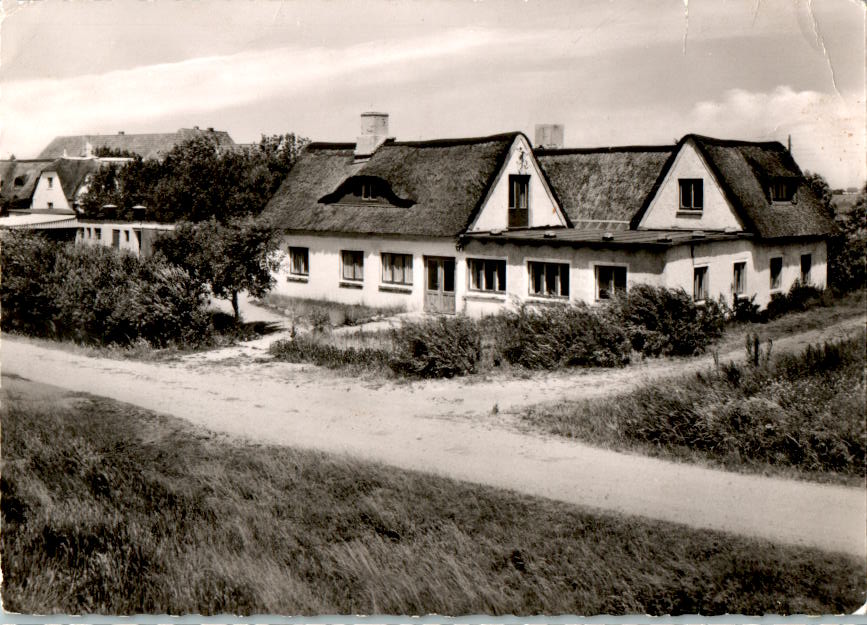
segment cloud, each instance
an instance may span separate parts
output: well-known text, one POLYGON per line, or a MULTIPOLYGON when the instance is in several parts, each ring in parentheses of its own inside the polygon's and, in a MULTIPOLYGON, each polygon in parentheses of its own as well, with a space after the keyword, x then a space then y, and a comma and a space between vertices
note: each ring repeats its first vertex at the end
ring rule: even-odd
POLYGON ((723 137, 785 140, 788 135, 792 136, 794 156, 803 168, 818 172, 825 176, 833 186, 846 186, 856 181, 864 181, 867 176, 865 126, 865 97, 852 94, 840 96, 813 91, 796 91, 787 86, 779 86, 769 92, 752 92, 739 89, 728 90, 720 100, 698 102, 688 116, 695 131, 723 137))

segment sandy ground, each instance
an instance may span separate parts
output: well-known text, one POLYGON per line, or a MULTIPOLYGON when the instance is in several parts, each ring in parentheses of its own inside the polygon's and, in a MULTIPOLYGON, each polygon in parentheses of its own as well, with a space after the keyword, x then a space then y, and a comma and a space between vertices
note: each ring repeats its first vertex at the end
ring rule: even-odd
MULTIPOLYGON (((580 443, 522 431, 513 411, 543 402, 621 393, 641 383, 687 372, 712 363, 711 358, 648 361, 620 369, 531 375, 527 378, 406 382, 348 378, 310 366, 275 362, 267 358, 267 347, 280 333, 241 346, 190 356, 171 363, 150 363, 92 358, 5 336, 0 351, 3 372, 68 389, 101 395, 180 417, 205 427, 261 442, 345 453, 407 469, 420 470, 586 506, 825 549, 863 557, 867 548, 867 497, 862 489, 737 474, 594 448, 580 443)), ((816 331, 775 341, 775 352, 842 335, 866 324, 863 317, 816 331)), ((743 358, 742 350, 722 355, 721 359, 743 358)))

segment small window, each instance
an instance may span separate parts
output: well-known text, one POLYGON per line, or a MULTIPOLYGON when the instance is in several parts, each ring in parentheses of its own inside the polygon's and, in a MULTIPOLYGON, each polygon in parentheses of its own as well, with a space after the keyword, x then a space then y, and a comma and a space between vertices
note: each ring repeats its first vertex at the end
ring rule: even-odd
POLYGON ((800 280, 802 284, 809 284, 811 280, 811 269, 812 261, 811 254, 802 254, 800 261, 800 280))
POLYGON ((102 230, 101 228, 94 228, 95 237, 97 240, 101 240, 101 236, 102 230))
POLYGON ((130 232, 127 230, 124 231, 125 238, 125 242, 129 242, 130 240, 130 232))
POLYGON ((517 228, 528 227, 529 197, 529 175, 509 175, 509 199, 508 226, 511 228, 517 228))
POLYGON ((382 282, 387 284, 412 285, 413 281, 413 259, 412 255, 406 254, 382 253, 381 257, 382 271, 382 282))
POLYGON ((680 197, 680 209, 688 211, 699 211, 703 210, 703 179, 679 179, 680 197))
POLYGON ((16 187, 20 187, 25 185, 26 180, 26 176, 19 176, 14 179, 13 184, 16 187))
POLYGON ((363 251, 341 251, 342 273, 342 280, 359 281, 363 281, 363 251))
POLYGON ((120 229, 112 229, 112 247, 116 248, 120 248, 120 229))
POLYGON ((84 239, 85 237, 85 232, 84 228, 79 228, 78 231, 78 238, 80 239, 84 239))
POLYGON ((50 176, 48 177, 47 178, 48 187, 49 189, 53 188, 53 177, 50 176))
POLYGON ((733 264, 733 282, 732 286, 733 294, 737 296, 744 295, 746 290, 746 262, 738 262, 733 264))
POLYGON ((694 301, 699 302, 707 300, 709 291, 707 267, 696 267, 694 270, 694 301))
POLYGON ((469 280, 468 289, 474 291, 505 292, 506 288, 506 261, 494 259, 473 259, 471 258, 467 260, 468 266, 469 280))
POLYGON ((797 188, 797 184, 796 181, 789 179, 782 178, 772 180, 769 186, 769 194, 772 202, 791 202, 794 200, 797 188))
POLYGON ((779 290, 781 287, 781 278, 783 262, 782 257, 774 257, 770 259, 770 290, 779 290))
POLYGON ((610 266, 596 266, 596 300, 606 300, 610 299, 618 292, 622 293, 626 291, 627 273, 626 267, 610 266))
POLYGON ((47 208, 49 209, 53 209, 54 207, 54 203, 52 202, 47 202, 47 208))
POLYGON ((289 246, 289 270, 291 275, 305 276, 309 276, 309 250, 305 247, 293 247, 289 246))
POLYGON ((530 281, 530 295, 569 298, 569 265, 564 263, 552 263, 529 261, 528 266, 530 281))
POLYGON ((362 180, 358 182, 353 191, 353 195, 364 200, 372 201, 377 199, 382 195, 380 191, 379 186, 375 180, 362 180))

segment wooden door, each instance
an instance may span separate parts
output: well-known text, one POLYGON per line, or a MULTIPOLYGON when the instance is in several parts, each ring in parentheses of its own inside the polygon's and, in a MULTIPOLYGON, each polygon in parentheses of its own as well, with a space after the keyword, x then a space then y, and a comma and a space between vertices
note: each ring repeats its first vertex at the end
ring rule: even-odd
POLYGON ((425 293, 424 308, 426 312, 454 314, 456 309, 455 284, 455 259, 446 257, 425 257, 425 293))

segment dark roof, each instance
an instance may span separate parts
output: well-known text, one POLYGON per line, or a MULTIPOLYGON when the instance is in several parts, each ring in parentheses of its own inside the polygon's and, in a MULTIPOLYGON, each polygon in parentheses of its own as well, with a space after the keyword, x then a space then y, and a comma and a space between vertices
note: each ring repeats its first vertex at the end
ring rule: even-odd
POLYGON ((51 164, 51 160, 4 160, 0 161, 0 179, 3 183, 0 187, 0 196, 4 200, 26 201, 28 206, 37 182, 42 171, 45 167, 51 164), (14 185, 17 178, 24 183, 18 186, 14 185))
POLYGON ((95 159, 57 159, 50 164, 44 167, 43 171, 56 171, 64 192, 71 205, 73 201, 75 194, 78 190, 86 181, 87 177, 101 167, 101 163, 95 159))
POLYGON ((640 208, 653 189, 663 166, 674 150, 674 146, 630 147, 617 148, 536 150, 536 156, 556 191, 562 207, 576 228, 598 228, 598 222, 623 222, 615 228, 628 228, 629 222, 640 208))
POLYGON ((415 142, 386 141, 367 161, 355 162, 353 144, 312 143, 308 145, 263 213, 264 218, 275 219, 284 229, 297 231, 454 237, 467 228, 478 211, 495 177, 502 167, 509 149, 520 133, 516 132, 479 138, 415 142), (320 200, 331 200, 348 178, 356 176, 377 178, 386 181, 394 195, 412 205, 402 207, 381 203, 326 203, 320 200))
POLYGON ((772 203, 766 192, 769 181, 778 177, 803 179, 803 174, 787 149, 780 142, 764 142, 760 143, 714 139, 698 135, 688 135, 684 140, 691 138, 719 181, 729 201, 748 225, 762 238, 781 238, 830 235, 838 231, 832 218, 808 184, 799 184, 796 203, 772 203))
POLYGON ((74 157, 85 156, 88 142, 94 149, 101 148, 109 148, 113 150, 125 150, 139 155, 146 159, 153 158, 161 158, 175 146, 197 136, 208 136, 213 138, 219 146, 227 149, 234 148, 236 145, 226 131, 201 130, 195 129, 181 129, 173 133, 131 134, 93 135, 59 136, 53 139, 40 155, 39 159, 53 159, 65 156, 74 157))
POLYGON ((691 242, 696 243, 711 241, 730 240, 753 237, 751 233, 741 232, 711 231, 632 230, 622 231, 607 231, 565 228, 557 229, 541 229, 506 231, 499 234, 485 233, 469 233, 460 238, 465 241, 474 240, 483 242, 514 243, 557 246, 562 245, 570 246, 577 244, 600 247, 649 246, 669 247, 691 242))

